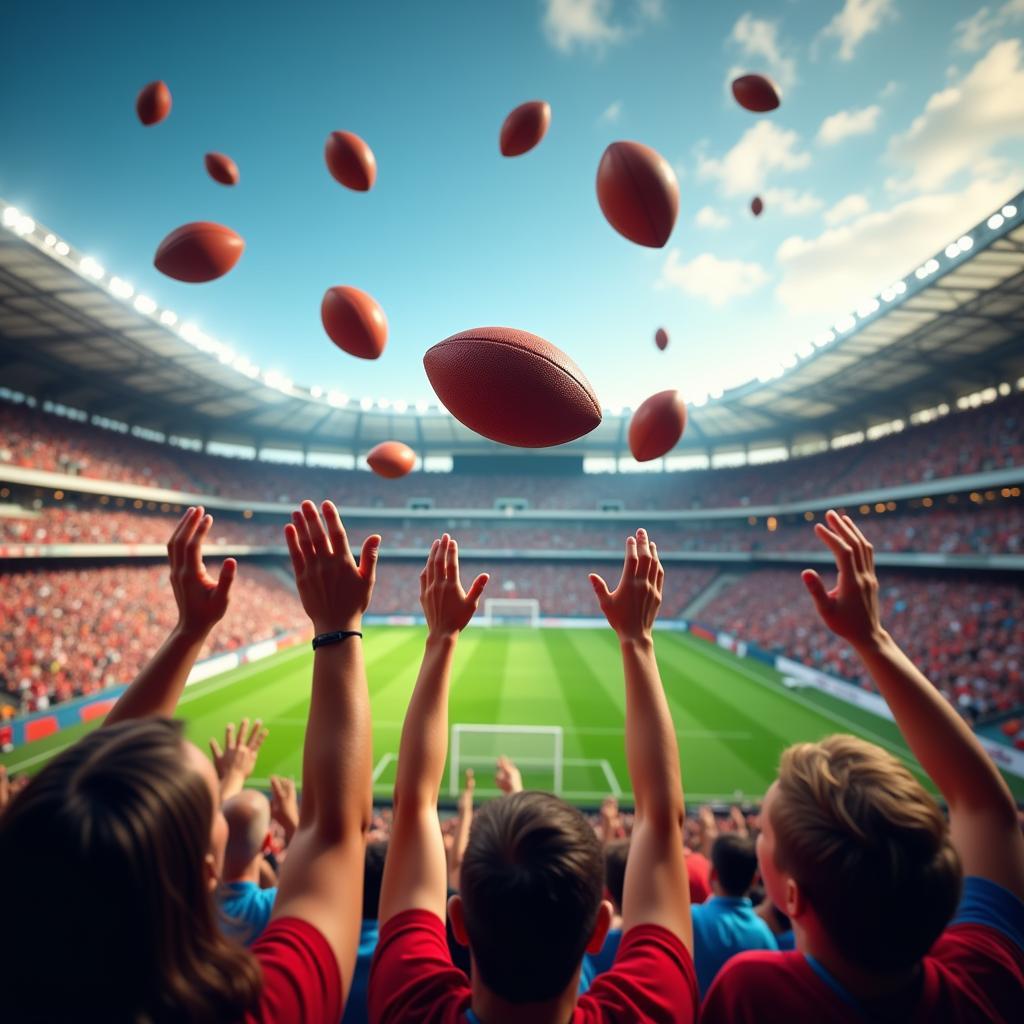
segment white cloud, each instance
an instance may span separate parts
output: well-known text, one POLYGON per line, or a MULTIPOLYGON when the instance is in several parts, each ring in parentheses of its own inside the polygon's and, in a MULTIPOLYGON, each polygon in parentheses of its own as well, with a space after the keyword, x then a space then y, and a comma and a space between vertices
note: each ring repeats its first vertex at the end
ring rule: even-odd
POLYGON ((878 94, 880 99, 886 99, 899 92, 902 87, 901 83, 890 79, 878 94))
POLYGON ((764 63, 762 67, 753 69, 736 67, 729 70, 728 81, 751 70, 767 72, 783 90, 791 87, 796 80, 796 61, 784 53, 778 37, 778 23, 761 19, 748 12, 742 15, 734 25, 729 40, 738 47, 744 56, 755 58, 764 63))
POLYGON ((599 120, 606 123, 614 123, 618 121, 621 115, 623 107, 623 101, 617 100, 609 105, 599 116, 599 120))
POLYGON ((768 174, 773 171, 793 171, 806 168, 811 162, 810 154, 800 149, 799 135, 794 131, 779 128, 774 122, 762 120, 753 125, 741 138, 734 147, 721 157, 710 157, 698 152, 698 176, 706 180, 717 180, 721 192, 728 197, 752 192, 763 187, 768 174))
POLYGON ((657 286, 675 289, 689 296, 703 299, 715 306, 722 306, 735 298, 747 295, 761 287, 769 280, 769 275, 760 264, 738 260, 722 260, 710 253, 703 253, 683 264, 678 250, 674 249, 668 252, 657 286))
POLYGON ((1024 137, 1024 70, 1020 40, 1000 41, 973 67, 960 84, 941 90, 930 97, 922 114, 917 117, 906 132, 893 137, 889 144, 889 157, 911 169, 907 177, 886 182, 894 190, 927 190, 942 187, 953 177, 964 170, 976 171, 980 163, 991 159, 993 150, 1009 139, 1024 137))
POLYGON ((761 194, 767 210, 773 213, 791 216, 800 216, 816 212, 824 206, 824 201, 812 193, 788 188, 767 188, 761 194))
POLYGON ((896 12, 893 0, 844 0, 843 8, 833 18, 820 34, 825 37, 833 36, 839 40, 839 49, 838 54, 841 60, 848 61, 853 59, 857 46, 865 37, 878 31, 885 21, 895 16, 896 12))
POLYGON ((781 244, 775 257, 782 276, 774 292, 789 314, 818 313, 828 317, 841 316, 869 296, 906 274, 1000 206, 1022 186, 1022 172, 1008 177, 979 180, 958 191, 920 196, 903 201, 887 211, 868 213, 841 227, 830 227, 815 239, 792 236, 781 244))
POLYGON ((972 15, 956 24, 954 31, 956 48, 966 52, 979 52, 1014 21, 1024 18, 1024 0, 1010 0, 994 11, 986 5, 982 7, 972 15))
POLYGON ((711 206, 704 206, 698 212, 695 219, 697 226, 714 230, 723 229, 730 226, 731 220, 711 206))
POLYGON ((823 145, 834 145, 849 137, 874 133, 881 110, 877 104, 861 109, 839 111, 823 120, 818 132, 817 139, 823 145))
POLYGON ((542 25, 544 33, 550 44, 564 53, 572 52, 576 48, 590 48, 599 52, 634 35, 648 23, 659 20, 663 13, 663 0, 631 0, 617 4, 612 0, 543 0, 544 10, 542 25), (615 18, 616 6, 620 13, 625 8, 625 18, 615 18))
POLYGON ((867 213, 870 208, 870 203, 863 194, 854 193, 844 197, 837 202, 824 213, 823 218, 826 224, 832 228, 846 221, 867 213))

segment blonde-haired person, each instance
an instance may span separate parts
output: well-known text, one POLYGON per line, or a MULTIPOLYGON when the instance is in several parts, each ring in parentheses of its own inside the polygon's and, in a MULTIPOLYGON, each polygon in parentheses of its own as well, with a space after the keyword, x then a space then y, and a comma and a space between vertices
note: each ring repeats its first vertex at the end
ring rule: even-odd
POLYGON ((703 1002, 702 1021, 738 1024, 755 1021, 864 1022, 1018 1021, 1024 1018, 1024 848, 1013 799, 1000 774, 961 718, 900 650, 881 624, 872 546, 849 517, 831 511, 815 533, 833 552, 840 573, 835 588, 828 592, 816 572, 806 569, 802 577, 826 626, 853 645, 889 705, 907 743, 949 805, 948 826, 939 806, 900 760, 870 743, 844 734, 794 746, 783 752, 779 775, 764 800, 758 859, 768 898, 792 919, 798 948, 791 953, 744 953, 728 962, 703 1002))

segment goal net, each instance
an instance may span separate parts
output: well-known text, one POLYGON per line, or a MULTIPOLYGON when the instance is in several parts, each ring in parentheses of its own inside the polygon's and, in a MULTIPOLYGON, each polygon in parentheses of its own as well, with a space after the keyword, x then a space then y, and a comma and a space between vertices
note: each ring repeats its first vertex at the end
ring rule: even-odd
POLYGON ((483 622, 488 625, 513 626, 526 626, 535 627, 539 624, 540 606, 538 599, 528 598, 519 599, 511 598, 485 598, 483 622))
POLYGON ((451 726, 450 765, 450 795, 456 797, 460 791, 465 770, 471 767, 476 775, 478 790, 496 789, 493 779, 498 757, 509 757, 521 771, 524 787, 560 794, 563 788, 563 728, 558 726, 532 726, 469 724, 459 724, 451 726))

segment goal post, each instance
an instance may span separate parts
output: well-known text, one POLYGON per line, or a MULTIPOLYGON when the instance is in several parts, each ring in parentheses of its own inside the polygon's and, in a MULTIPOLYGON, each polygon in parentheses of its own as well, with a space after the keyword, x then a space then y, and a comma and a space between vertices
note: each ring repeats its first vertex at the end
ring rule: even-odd
POLYGON ((499 756, 507 756, 517 765, 528 782, 527 789, 540 789, 558 794, 563 792, 564 747, 563 728, 558 726, 502 725, 456 723, 451 727, 449 792, 453 798, 459 795, 464 770, 471 767, 475 772, 494 771, 499 756))
POLYGON ((540 601, 534 598, 485 598, 483 623, 487 625, 538 627, 540 614, 540 601))

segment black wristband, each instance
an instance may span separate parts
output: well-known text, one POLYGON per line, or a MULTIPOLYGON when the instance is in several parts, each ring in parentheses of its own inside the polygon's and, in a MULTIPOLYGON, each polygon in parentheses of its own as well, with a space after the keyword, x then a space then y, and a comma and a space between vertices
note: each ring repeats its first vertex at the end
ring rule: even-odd
POLYGON ((315 651, 320 647, 340 642, 352 637, 357 637, 362 638, 363 634, 360 631, 348 630, 339 631, 324 633, 315 636, 312 642, 312 646, 315 651))

